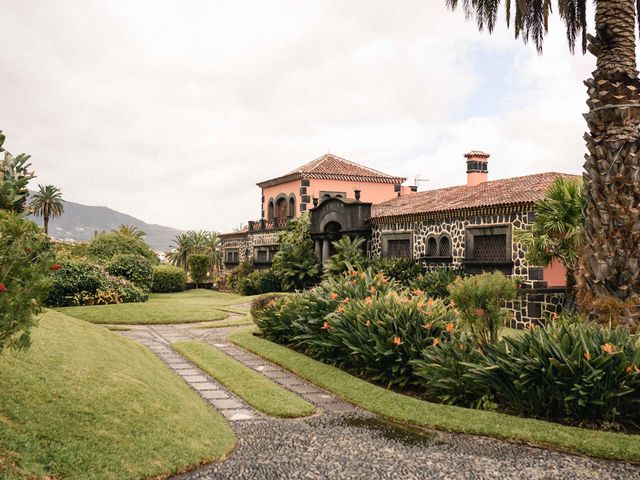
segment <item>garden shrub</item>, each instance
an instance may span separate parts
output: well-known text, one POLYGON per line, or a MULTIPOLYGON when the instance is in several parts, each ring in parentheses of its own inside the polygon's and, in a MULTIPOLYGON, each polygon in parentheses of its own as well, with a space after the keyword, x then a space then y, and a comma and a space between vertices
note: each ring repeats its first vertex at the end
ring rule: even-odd
POLYGON ((52 284, 46 302, 47 306, 54 307, 61 307, 76 304, 75 296, 84 293, 84 294, 93 295, 99 290, 104 291, 108 289, 108 281, 105 275, 99 267, 85 261, 75 260, 67 260, 62 262, 62 268, 54 272, 52 284))
POLYGON ((159 261, 155 253, 141 240, 115 232, 98 234, 89 244, 87 248, 88 255, 92 258, 102 262, 107 262, 117 255, 139 255, 148 259, 154 264, 158 264, 159 261))
POLYGON ((146 302, 149 297, 149 290, 123 278, 117 278, 110 281, 110 286, 118 295, 122 303, 131 303, 146 302))
POLYGON ((271 269, 267 269, 263 270, 257 270, 241 278, 238 282, 238 292, 243 295, 253 295, 274 292, 278 292, 282 291, 282 285, 280 279, 275 275, 271 269))
POLYGON ((273 341, 290 344, 319 360, 340 366, 373 381, 389 386, 406 386, 415 382, 410 360, 419 358, 420 352, 434 341, 449 324, 454 325, 455 313, 440 301, 425 299, 421 292, 413 292, 401 288, 397 283, 390 281, 380 273, 375 275, 369 270, 365 272, 349 272, 340 277, 327 279, 310 291, 298 295, 274 299, 258 314, 256 321, 267 338, 273 341))
POLYGON ((404 286, 409 287, 421 275, 425 273, 425 270, 421 263, 411 258, 377 258, 369 260, 369 265, 374 272, 383 272, 387 278, 395 280, 404 286))
POLYGON ((158 293, 178 292, 185 290, 186 278, 186 273, 182 268, 168 265, 158 265, 153 267, 152 284, 151 291, 158 293))
POLYGON ((289 291, 304 289, 316 284, 319 279, 320 267, 316 258, 313 241, 310 236, 310 218, 308 214, 304 213, 289 223, 287 230, 281 233, 279 239, 279 250, 272 262, 272 268, 274 272, 281 280, 284 290, 289 291))
POLYGON ((189 273, 191 278, 193 282, 198 283, 203 282, 206 277, 210 267, 211 263, 210 256, 203 254, 189 254, 187 258, 189 269, 189 273))
POLYGON ((512 281, 500 272, 492 272, 457 279, 450 288, 450 298, 454 302, 459 313, 462 326, 479 340, 484 343, 495 343, 498 339, 499 330, 504 326, 507 312, 504 308, 506 301, 515 299, 515 287, 512 281))
POLYGON ((412 289, 418 289, 424 291, 426 297, 435 298, 448 299, 450 294, 449 290, 449 286, 453 284, 457 278, 462 276, 462 271, 459 269, 455 269, 447 267, 440 267, 424 274, 420 274, 408 282, 412 289))
POLYGON ((357 237, 352 240, 349 236, 344 236, 340 239, 332 243, 335 250, 335 254, 329 257, 328 261, 323 267, 325 275, 333 276, 341 274, 350 270, 361 270, 366 261, 363 251, 365 241, 362 237, 357 237))
POLYGON ((251 315, 255 320, 260 314, 268 305, 271 306, 273 301, 275 304, 275 300, 287 295, 287 293, 274 292, 270 293, 267 293, 260 296, 252 301, 250 311, 251 315))
POLYGON ((21 216, 8 211, 0 210, 0 352, 6 348, 26 348, 30 342, 30 330, 35 324, 36 315, 40 313, 50 285, 50 270, 58 267, 49 251, 48 239, 34 223, 23 219, 21 216))
POLYGON ((119 276, 131 281, 139 287, 145 290, 150 290, 153 280, 153 265, 151 261, 144 257, 139 255, 118 255, 114 257, 108 265, 106 269, 109 274, 115 276, 119 276))
POLYGON ((56 260, 59 262, 66 260, 86 260, 88 256, 88 243, 67 243, 59 241, 54 241, 52 245, 55 253, 56 260))

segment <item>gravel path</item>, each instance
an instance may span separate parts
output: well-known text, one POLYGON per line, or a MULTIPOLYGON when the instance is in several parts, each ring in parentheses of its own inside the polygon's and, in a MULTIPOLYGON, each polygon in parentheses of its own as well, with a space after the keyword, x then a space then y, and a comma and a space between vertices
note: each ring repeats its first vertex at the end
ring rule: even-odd
POLYGON ((148 345, 159 354, 168 352, 144 339, 152 338, 166 346, 176 340, 197 339, 209 343, 322 408, 321 414, 302 419, 275 419, 256 414, 231 423, 238 438, 238 445, 228 459, 172 478, 176 480, 216 479, 502 479, 640 479, 640 465, 598 460, 557 451, 480 437, 404 428, 380 421, 376 416, 354 407, 323 390, 256 356, 225 342, 223 337, 234 328, 206 329, 196 328, 196 324, 139 326, 123 334, 148 345))

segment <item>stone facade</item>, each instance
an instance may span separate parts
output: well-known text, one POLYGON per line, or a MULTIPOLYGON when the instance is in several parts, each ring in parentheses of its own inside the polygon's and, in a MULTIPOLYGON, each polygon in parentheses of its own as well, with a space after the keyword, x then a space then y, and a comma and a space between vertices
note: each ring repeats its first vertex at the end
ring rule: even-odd
POLYGON ((237 234, 227 234, 221 236, 223 260, 223 272, 231 270, 247 259, 251 259, 257 267, 270 265, 271 256, 277 249, 279 236, 282 229, 276 230, 249 232, 244 232, 237 234), (269 251, 267 258, 262 261, 258 260, 257 252, 260 250, 269 251), (229 251, 238 251, 237 261, 228 262, 229 251))
POLYGON ((563 288, 551 288, 547 289, 520 289, 515 300, 507 305, 509 312, 509 317, 507 321, 507 326, 518 329, 524 329, 528 328, 532 325, 543 325, 554 318, 557 314, 561 313, 565 295, 563 288))

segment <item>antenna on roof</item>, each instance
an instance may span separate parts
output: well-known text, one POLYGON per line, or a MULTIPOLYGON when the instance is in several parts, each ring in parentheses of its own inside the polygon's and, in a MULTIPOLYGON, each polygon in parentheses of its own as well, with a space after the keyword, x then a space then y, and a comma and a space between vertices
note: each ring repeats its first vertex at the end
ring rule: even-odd
POLYGON ((414 180, 414 184, 418 187, 419 183, 425 183, 431 181, 427 178, 421 178, 421 176, 419 174, 415 176, 414 180))

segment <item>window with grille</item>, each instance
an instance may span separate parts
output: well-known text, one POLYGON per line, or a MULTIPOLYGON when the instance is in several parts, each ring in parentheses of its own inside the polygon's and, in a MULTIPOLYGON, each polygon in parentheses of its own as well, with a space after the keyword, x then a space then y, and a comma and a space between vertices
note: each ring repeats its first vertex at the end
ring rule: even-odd
POLYGON ((409 239, 395 239, 397 240, 389 239, 387 246, 387 257, 411 257, 411 253, 410 248, 411 247, 409 239))
POLYGON ((437 255, 437 249, 438 251, 437 245, 437 241, 435 237, 430 237, 427 242, 427 256, 433 257, 437 255))
POLYGON ((262 250, 257 250, 256 255, 256 261, 261 262, 268 262, 269 260, 269 251, 264 249, 260 249, 262 250))
POLYGON ((474 247, 473 258, 475 261, 494 262, 503 262, 507 260, 506 255, 507 239, 507 235, 503 234, 495 234, 493 235, 478 235, 474 237, 474 247))
POLYGON ((239 261, 239 251, 237 250, 226 250, 225 261, 227 263, 238 263, 239 261))
POLYGON ((442 236, 439 241, 439 251, 438 253, 440 257, 450 257, 451 255, 451 242, 448 236, 442 236))

